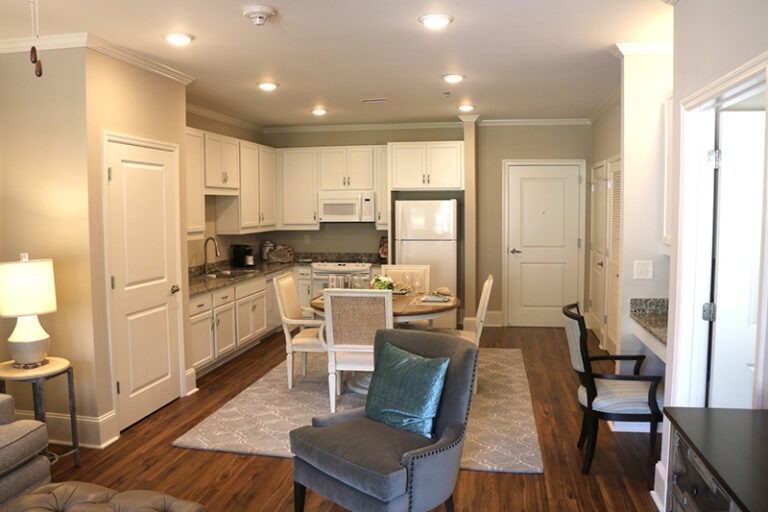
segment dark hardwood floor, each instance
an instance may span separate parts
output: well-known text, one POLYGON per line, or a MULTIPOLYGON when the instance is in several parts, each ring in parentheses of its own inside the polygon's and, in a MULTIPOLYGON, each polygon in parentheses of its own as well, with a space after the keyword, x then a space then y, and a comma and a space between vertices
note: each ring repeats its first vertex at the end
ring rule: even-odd
MULTIPOLYGON (((653 465, 659 454, 649 455, 648 434, 612 433, 602 421, 597 450, 590 475, 580 474, 582 455, 576 447, 581 415, 576 399, 577 378, 571 368, 563 330, 550 328, 485 328, 481 347, 522 348, 533 401, 533 405, 544 464, 544 473, 535 475, 461 471, 454 497, 456 511, 656 511, 649 494, 653 480, 653 465)), ((119 440, 103 450, 81 449, 82 468, 73 468, 71 457, 63 457, 53 468, 53 481, 74 480, 88 481, 121 490, 153 489, 202 503, 210 512, 289 511, 294 508, 290 459, 242 455, 174 448, 171 442, 209 415, 284 359, 282 334, 271 337, 233 361, 199 379, 199 392, 175 401, 123 432, 119 440)), ((306 511, 339 511, 343 510, 311 491, 307 493, 306 511)))

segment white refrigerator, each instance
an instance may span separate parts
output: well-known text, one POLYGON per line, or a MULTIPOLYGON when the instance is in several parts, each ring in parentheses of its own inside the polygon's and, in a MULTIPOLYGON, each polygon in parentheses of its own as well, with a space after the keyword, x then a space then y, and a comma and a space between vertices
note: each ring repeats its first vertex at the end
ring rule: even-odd
MULTIPOLYGON (((430 264, 430 288, 434 290, 440 287, 448 287, 453 293, 457 292, 458 207, 457 200, 399 200, 395 202, 395 264, 430 264)), ((434 320, 433 324, 437 327, 456 328, 456 312, 453 311, 434 320)))

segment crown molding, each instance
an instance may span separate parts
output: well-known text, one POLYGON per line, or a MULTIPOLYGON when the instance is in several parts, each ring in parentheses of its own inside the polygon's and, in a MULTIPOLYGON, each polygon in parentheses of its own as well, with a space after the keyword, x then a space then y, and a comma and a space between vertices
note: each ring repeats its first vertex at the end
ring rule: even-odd
POLYGON ((601 118, 604 114, 612 108, 620 103, 621 95, 620 90, 617 90, 610 98, 601 105, 590 115, 589 120, 593 123, 597 120, 601 118))
POLYGON ((265 127, 263 133, 267 134, 278 133, 298 133, 321 132, 362 131, 402 130, 421 129, 448 129, 463 128, 463 122, 436 122, 434 123, 405 123, 383 124, 364 124, 330 125, 305 126, 265 127))
POLYGON ((662 0, 663 2, 673 6, 677 4, 679 0, 662 0))
POLYGON ((236 127, 252 130, 262 130, 261 126, 255 123, 219 113, 207 108, 187 103, 186 108, 186 112, 236 127))
MULTIPOLYGON (((35 41, 35 46, 41 51, 58 49, 87 48, 127 63, 182 84, 187 85, 194 81, 193 77, 153 60, 147 58, 137 53, 114 44, 93 34, 83 33, 74 33, 50 36, 42 36, 35 41)), ((31 38, 0 40, 0 54, 7 53, 28 52, 32 42, 31 38)))
POLYGON ((672 55, 673 51, 673 43, 670 41, 663 41, 661 42, 633 42, 617 43, 612 46, 610 50, 613 55, 620 58, 624 56, 662 55, 672 55))
POLYGON ((478 124, 485 127, 506 126, 563 126, 586 125, 591 125, 591 121, 588 119, 575 118, 573 119, 514 119, 486 120, 480 121, 478 124))

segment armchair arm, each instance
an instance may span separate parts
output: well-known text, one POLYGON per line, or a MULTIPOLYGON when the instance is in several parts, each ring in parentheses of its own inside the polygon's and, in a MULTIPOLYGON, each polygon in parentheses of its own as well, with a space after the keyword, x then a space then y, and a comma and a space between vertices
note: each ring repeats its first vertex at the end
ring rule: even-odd
POLYGON ((11 423, 15 420, 15 410, 14 400, 12 396, 7 394, 0 394, 0 425, 3 425, 11 423))
POLYGON ((365 406, 342 411, 332 415, 320 417, 312 417, 312 427, 322 427, 329 426, 345 422, 355 418, 365 416, 365 406))
POLYGON ((635 361, 635 364, 633 370, 634 375, 639 375, 640 368, 645 359, 646 355, 602 355, 600 356, 595 356, 589 357, 590 361, 635 361))
POLYGON ((283 317, 282 322, 286 325, 304 327, 319 327, 325 322, 321 319, 292 319, 283 317))
POLYGON ((413 501, 413 510, 429 510, 444 502, 452 495, 458 476, 464 439, 465 425, 456 424, 448 427, 442 436, 435 443, 425 447, 407 452, 402 456, 401 463, 406 467, 408 474, 408 491, 413 501), (417 492, 427 488, 429 492, 417 492))

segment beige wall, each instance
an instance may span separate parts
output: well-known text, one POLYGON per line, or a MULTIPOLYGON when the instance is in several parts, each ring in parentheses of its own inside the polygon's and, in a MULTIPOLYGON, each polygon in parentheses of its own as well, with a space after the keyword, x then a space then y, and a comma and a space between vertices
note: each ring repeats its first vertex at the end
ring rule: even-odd
POLYGON ((502 200, 503 194, 502 161, 506 159, 585 159, 589 169, 592 149, 592 127, 588 125, 532 126, 484 126, 478 128, 478 156, 477 177, 478 199, 478 229, 477 274, 478 278, 477 289, 481 289, 483 277, 490 273, 494 275, 495 281, 489 305, 489 310, 502 310, 502 269, 503 247, 502 219, 503 209, 502 200))
POLYGON ((387 129, 368 129, 361 127, 339 131, 322 130, 314 131, 310 129, 302 130, 290 130, 273 132, 267 129, 261 140, 263 144, 276 148, 295 147, 357 145, 383 145, 389 142, 436 141, 449 140, 463 140, 463 127, 458 120, 455 127, 416 128, 408 129, 399 128, 387 129))
POLYGON ((621 148, 621 113, 619 100, 617 99, 607 108, 602 113, 599 118, 593 120, 593 137, 592 158, 593 162, 598 162, 619 155, 621 148))
MULTIPOLYGON (((0 158, 0 223, 2 230, 0 253, 2 260, 17 260, 20 252, 28 252, 31 258, 53 258, 59 311, 41 317, 41 323, 51 336, 51 354, 71 359, 77 370, 78 404, 84 414, 94 415, 96 410, 92 386, 94 346, 92 303, 90 284, 89 195, 87 174, 85 84, 85 51, 81 49, 43 51, 44 76, 36 79, 26 53, 0 55, 0 74, 3 78, 0 90, 0 143, 3 147, 0 158)), ((66 413, 66 386, 53 380, 47 388, 47 409, 66 413)), ((32 410, 28 385, 8 387, 17 398, 19 409, 32 410)), ((5 340, 16 321, 3 319, 0 348, 3 360, 9 359, 5 340)))
MULTIPOLYGON (((185 121, 185 86, 84 48, 43 51, 44 76, 35 79, 26 54, 0 54, 0 74, 4 77, 0 92, 0 199, 2 235, 0 254, 3 260, 17 259, 20 251, 27 251, 32 258, 53 257, 59 310, 40 319, 51 335, 51 354, 68 358, 75 368, 78 417, 95 421, 113 410, 111 364, 107 332, 102 190, 103 182, 102 158, 103 132, 108 131, 182 145, 185 121)), ((47 411, 67 414, 66 386, 52 382, 46 389, 47 411)), ((13 393, 19 398, 19 409, 31 409, 28 390, 13 393)), ((13 322, 3 320, 1 336, 6 339, 13 322)), ((103 442, 107 439, 83 439, 87 442, 103 442)), ((4 342, 0 349, 7 355, 4 342)))

